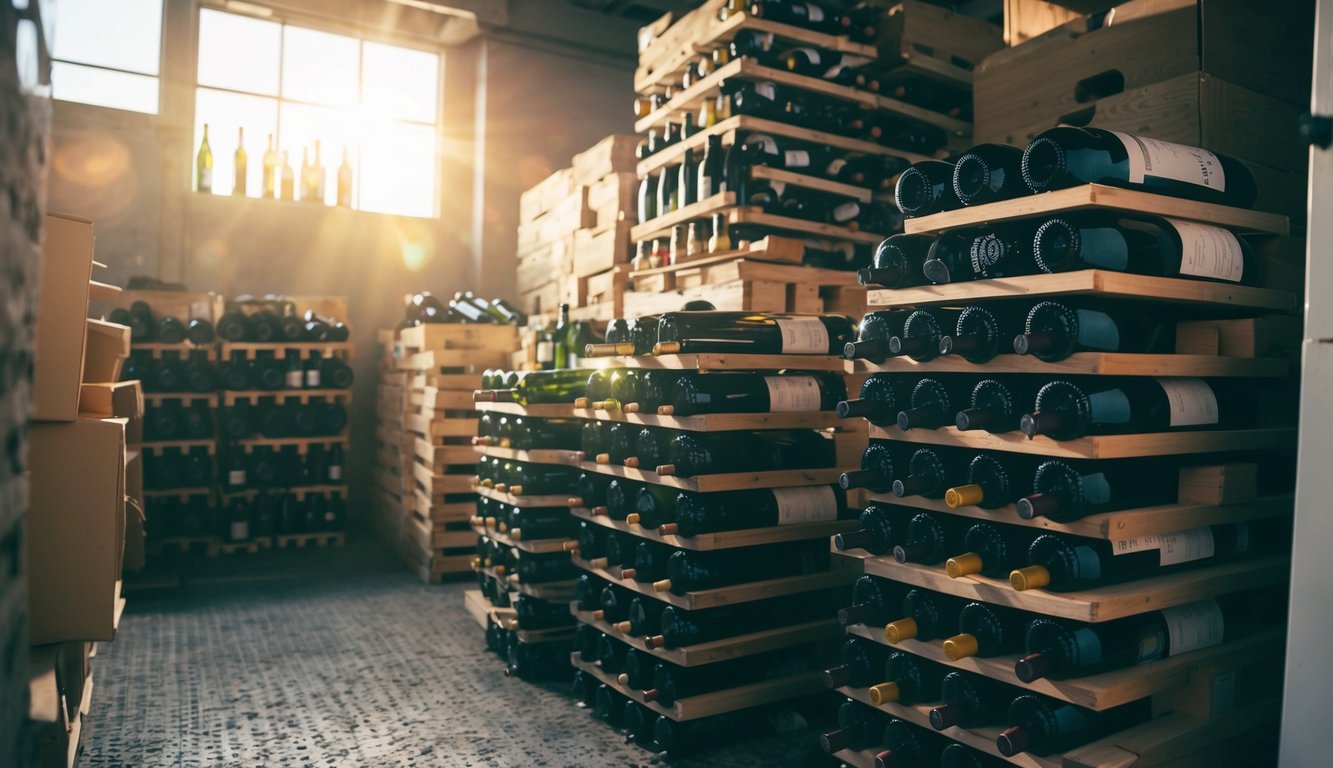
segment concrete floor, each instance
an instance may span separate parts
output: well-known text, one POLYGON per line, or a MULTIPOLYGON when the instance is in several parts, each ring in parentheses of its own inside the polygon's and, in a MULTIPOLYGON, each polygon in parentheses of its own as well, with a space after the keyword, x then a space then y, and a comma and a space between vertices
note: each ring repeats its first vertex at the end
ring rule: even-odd
POLYGON ((504 677, 499 659, 485 651, 481 629, 462 610, 462 593, 472 582, 430 586, 420 584, 375 544, 355 537, 347 548, 272 553, 208 561, 186 573, 184 586, 151 594, 132 594, 115 643, 102 643, 94 661, 92 710, 86 721, 82 766, 486 766, 638 766, 664 762, 681 766, 824 766, 832 763, 816 749, 810 730, 749 740, 694 758, 668 761, 624 739, 565 696, 565 681, 542 686, 504 677))

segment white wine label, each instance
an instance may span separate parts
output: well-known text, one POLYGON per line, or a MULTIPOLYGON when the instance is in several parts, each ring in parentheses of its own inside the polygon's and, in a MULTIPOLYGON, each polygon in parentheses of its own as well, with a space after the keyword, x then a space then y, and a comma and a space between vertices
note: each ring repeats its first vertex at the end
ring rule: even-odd
POLYGON ((778 524, 783 525, 836 520, 839 506, 833 489, 829 486, 817 486, 816 487, 778 488, 772 490, 778 508, 778 524))
POLYGON ((772 33, 763 33, 755 36, 755 38, 760 44, 760 49, 766 52, 771 50, 776 36, 772 33))
POLYGON ((302 388, 304 378, 303 376, 303 372, 299 370, 289 370, 286 375, 286 386, 290 389, 298 389, 302 388))
POLYGON ((306 388, 317 388, 321 386, 321 382, 320 371, 316 367, 305 371, 305 384, 306 388))
POLYGON ((328 479, 332 481, 340 481, 343 476, 343 467, 339 465, 331 465, 328 469, 328 479))
POLYGON ((768 82, 756 83, 753 90, 760 96, 770 101, 776 101, 777 92, 775 84, 768 82))
POLYGON ((860 204, 856 202, 849 202, 840 205, 835 208, 832 213, 832 218, 836 221, 842 223, 848 222, 856 218, 861 212, 860 204))
POLYGON ((783 354, 816 354, 825 355, 829 354, 829 338, 827 329, 818 318, 779 318, 774 320, 781 333, 783 354))
POLYGON ((804 168, 810 166, 810 156, 808 151, 800 150, 790 150, 785 152, 784 159, 784 163, 786 167, 791 168, 795 167, 804 168))
POLYGON ((700 200, 704 200, 712 196, 718 192, 713 189, 712 176, 701 173, 698 180, 698 195, 700 200))
POLYGON ((1189 530, 1117 540, 1113 542, 1113 551, 1116 556, 1142 551, 1159 550, 1159 563, 1164 566, 1190 562, 1211 557, 1215 550, 1215 543, 1211 528, 1206 526, 1189 530))
POLYGON ((804 52, 810 60, 812 64, 817 65, 821 64, 821 56, 819 50, 812 48, 797 48, 792 51, 792 53, 804 52))
POLYGON ((1219 604, 1216 599, 1208 599, 1162 610, 1161 614, 1165 621, 1169 638, 1169 655, 1173 656, 1191 651, 1214 646, 1224 642, 1224 618, 1219 604))
POLYGON ((554 343, 550 341, 542 341, 537 344, 537 361, 540 363, 550 363, 554 362, 554 343))
POLYGON ((1093 421, 1102 424, 1121 424, 1128 423, 1132 417, 1132 408, 1130 400, 1123 390, 1118 388, 1099 392, 1091 393, 1088 397, 1093 421))
POLYGON ((1197 185, 1224 192, 1226 187, 1224 170, 1217 155, 1204 149, 1111 131, 1121 142, 1127 151, 1129 166, 1129 182, 1142 184, 1147 176, 1174 180, 1197 185))
POLYGON ((825 173, 831 177, 837 176, 847 164, 847 160, 844 158, 836 158, 829 163, 825 169, 825 173))
POLYGON ((1179 233, 1182 246, 1180 274, 1211 278, 1239 283, 1243 278, 1244 262, 1242 246, 1235 234, 1225 228, 1172 219, 1166 219, 1179 233))
POLYGON ((232 541, 244 541, 250 538, 248 521, 235 521, 230 524, 230 537, 232 541))
POLYGON ((208 302, 204 301, 192 302, 190 306, 190 319, 208 320, 210 315, 210 306, 208 302))
POLYGON ((807 17, 811 23, 818 23, 824 21, 825 17, 824 9, 812 3, 806 3, 807 17))
POLYGON ((1206 381, 1199 379, 1167 379, 1157 378, 1157 382, 1165 392, 1170 406, 1170 419, 1169 423, 1171 427, 1217 424, 1219 420, 1219 410, 1216 395, 1206 381))
POLYGON ((1111 488, 1105 473, 1095 473, 1081 476, 1080 480, 1082 485, 1083 496, 1087 504, 1094 505, 1102 505, 1111 502, 1111 488))
POLYGON ((201 169, 199 173, 199 186, 201 190, 211 190, 213 173, 211 168, 201 169))
POLYGON ((759 134, 757 135, 752 135, 745 140, 745 145, 758 145, 762 147, 765 154, 774 155, 780 155, 780 150, 776 141, 773 137, 766 135, 759 134))
POLYGON ((1076 313, 1078 325, 1077 340, 1078 344, 1087 348, 1108 351, 1118 351, 1121 346, 1121 342, 1119 329, 1114 320, 1107 314, 1099 311, 1079 309, 1076 313))
POLYGON ((768 391, 770 402, 770 412, 801 412, 820 411, 821 395, 817 380, 810 376, 765 376, 764 380, 768 391))
POLYGON ((246 472, 242 469, 234 469, 229 471, 228 476, 228 483, 232 486, 240 486, 246 484, 246 472))

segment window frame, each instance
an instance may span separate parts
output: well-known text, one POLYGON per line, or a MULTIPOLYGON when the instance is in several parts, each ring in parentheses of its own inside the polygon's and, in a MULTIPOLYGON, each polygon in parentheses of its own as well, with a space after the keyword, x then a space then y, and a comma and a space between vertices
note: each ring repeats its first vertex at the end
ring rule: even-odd
POLYGON ((52 101, 76 105, 80 108, 88 108, 110 110, 119 113, 160 119, 163 110, 164 92, 164 81, 166 77, 166 39, 167 7, 173 0, 159 0, 157 47, 157 73, 149 73, 113 66, 63 58, 57 55, 55 45, 51 47, 50 57, 52 65, 61 64, 138 77, 150 78, 154 81, 156 89, 156 102, 154 110, 150 112, 140 110, 61 98, 55 94, 56 88, 53 80, 51 94, 52 101))

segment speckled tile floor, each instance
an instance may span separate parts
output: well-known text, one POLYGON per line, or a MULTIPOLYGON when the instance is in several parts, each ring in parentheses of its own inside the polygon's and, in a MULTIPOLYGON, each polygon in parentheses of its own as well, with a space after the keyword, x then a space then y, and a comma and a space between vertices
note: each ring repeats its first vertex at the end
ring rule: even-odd
MULTIPOLYGON (((80 766, 424 766, 504 768, 522 766, 645 766, 662 759, 622 738, 564 696, 564 683, 540 686, 504 677, 499 660, 485 651, 481 631, 462 609, 463 582, 434 587, 420 584, 373 543, 355 540, 345 549, 273 553, 206 564, 210 572, 194 574, 182 589, 155 596, 132 596, 115 643, 101 644, 94 662, 94 689, 80 766)), ((769 768, 828 765, 808 731, 742 742, 702 756, 666 762, 680 766, 762 766, 769 768)))

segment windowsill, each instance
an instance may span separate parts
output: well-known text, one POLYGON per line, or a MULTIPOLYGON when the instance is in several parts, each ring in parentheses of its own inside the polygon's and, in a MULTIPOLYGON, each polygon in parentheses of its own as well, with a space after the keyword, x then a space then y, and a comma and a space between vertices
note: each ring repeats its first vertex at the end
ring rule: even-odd
POLYGON ((201 193, 191 190, 186 193, 191 205, 199 210, 234 213, 246 210, 252 210, 263 215, 277 215, 281 211, 294 217, 319 216, 362 218, 367 221, 386 221, 403 220, 415 222, 439 222, 439 216, 418 216, 377 212, 306 202, 257 197, 243 197, 212 193, 201 193))

